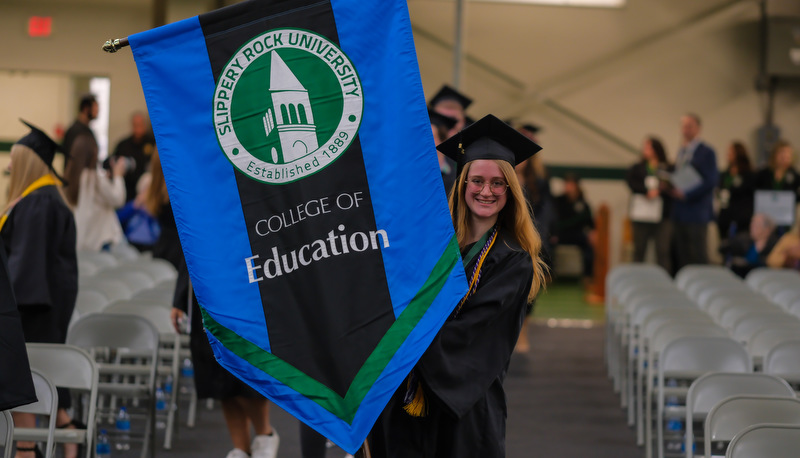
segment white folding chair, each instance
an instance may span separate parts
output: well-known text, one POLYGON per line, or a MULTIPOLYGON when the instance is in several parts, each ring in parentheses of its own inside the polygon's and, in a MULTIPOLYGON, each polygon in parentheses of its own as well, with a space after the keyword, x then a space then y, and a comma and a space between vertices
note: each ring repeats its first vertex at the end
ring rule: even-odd
POLYGON ((677 322, 673 323, 666 323, 655 329, 650 337, 646 336, 644 342, 646 347, 643 352, 645 357, 640 359, 639 373, 643 374, 643 379, 638 385, 637 390, 643 390, 637 393, 637 444, 645 446, 645 453, 647 458, 652 457, 653 430, 652 425, 653 412, 652 405, 656 390, 654 380, 657 380, 657 369, 661 353, 668 344, 680 338, 691 336, 717 336, 722 337, 727 336, 726 331, 715 324, 692 322, 677 322))
POLYGON ((800 425, 793 425, 766 423, 753 425, 739 432, 730 443, 726 452, 726 458, 796 458, 800 445, 800 425))
POLYGON ((665 385, 667 379, 695 379, 709 372, 752 372, 752 362, 744 347, 732 339, 725 337, 710 337, 689 336, 676 339, 666 345, 660 355, 658 362, 657 407, 657 449, 659 458, 664 458, 664 419, 666 415, 683 419, 686 413, 675 409, 665 410, 665 400, 668 390, 670 396, 679 397, 682 393, 676 390, 669 390, 665 385))
POLYGON ((0 444, 3 448, 3 458, 11 458, 13 446, 12 441, 14 426, 13 419, 9 410, 0 411, 0 444))
POLYGON ((47 428, 24 428, 18 427, 14 428, 14 441, 42 442, 45 444, 44 452, 45 458, 50 458, 55 456, 55 442, 54 438, 56 427, 56 417, 58 401, 58 396, 55 385, 43 374, 39 371, 35 369, 30 369, 37 398, 37 402, 14 408, 13 412, 27 413, 42 416, 48 416, 47 428))
POLYGON ((754 395, 795 396, 792 388, 785 380, 773 375, 758 373, 743 373, 713 372, 696 379, 691 385, 687 394, 685 423, 686 437, 684 448, 686 452, 686 458, 694 456, 695 444, 694 429, 693 425, 699 421, 704 426, 706 416, 715 405, 727 397, 738 395, 754 395))
MULTIPOLYGON (((716 404, 711 410, 706 418, 704 443, 705 457, 709 458, 713 455, 712 443, 729 442, 740 432, 751 425, 762 423, 780 423, 800 425, 800 400, 794 397, 782 396, 766 396, 740 395, 726 398, 716 404)), ((794 450, 796 456, 800 449, 794 450)))
MULTIPOLYGON (((171 323, 170 310, 164 307, 155 304, 141 303, 135 300, 125 301, 110 305, 103 312, 107 314, 135 315, 146 319, 158 330, 160 337, 160 347, 157 370, 158 377, 163 380, 171 376, 175 387, 172 393, 179 393, 181 339, 180 335, 176 333, 171 323)), ((171 449, 172 440, 177 422, 175 417, 177 409, 169 407, 167 413, 164 446, 167 450, 171 449)), ((167 404, 172 405, 172 399, 167 404)))
POLYGON ((68 428, 62 429, 56 429, 54 437, 56 444, 63 443, 73 443, 83 445, 86 458, 93 456, 95 435, 95 422, 98 387, 98 369, 92 357, 82 349, 71 345, 55 344, 27 343, 26 347, 31 368, 39 371, 57 387, 66 388, 86 398, 86 410, 81 418, 87 429, 68 428))
POLYGON ((100 361, 100 373, 104 379, 99 385, 100 393, 117 397, 137 400, 144 402, 146 423, 143 434, 142 457, 155 455, 155 395, 159 340, 158 330, 146 319, 139 316, 101 313, 86 316, 77 321, 70 330, 67 337, 67 343, 91 350, 100 361), (104 354, 114 354, 114 358, 105 358, 104 354))

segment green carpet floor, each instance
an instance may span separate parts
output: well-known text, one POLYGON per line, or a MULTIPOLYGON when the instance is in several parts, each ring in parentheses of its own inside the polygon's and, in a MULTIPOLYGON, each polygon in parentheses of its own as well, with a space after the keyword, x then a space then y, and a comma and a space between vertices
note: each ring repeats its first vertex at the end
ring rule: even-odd
POLYGON ((541 293, 537 300, 532 317, 539 322, 552 319, 567 320, 590 320, 594 322, 603 321, 605 316, 604 306, 600 304, 589 304, 584 299, 585 291, 580 282, 573 280, 558 280, 548 285, 546 290, 541 293))

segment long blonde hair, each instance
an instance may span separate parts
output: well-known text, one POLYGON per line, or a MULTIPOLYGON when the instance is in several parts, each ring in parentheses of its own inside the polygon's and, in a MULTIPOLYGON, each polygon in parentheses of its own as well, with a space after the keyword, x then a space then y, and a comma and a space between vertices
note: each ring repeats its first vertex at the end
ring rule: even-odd
MULTIPOLYGON (((493 160, 499 167, 508 185, 507 200, 506 204, 498 216, 498 224, 510 232, 516 241, 530 256, 533 261, 534 272, 532 285, 528 295, 528 301, 533 300, 545 283, 545 265, 540 256, 542 245, 541 238, 532 221, 532 211, 525 197, 513 166, 505 160, 493 160)), ((449 204, 457 239, 460 247, 464 247, 468 241, 469 227, 471 212, 465 201, 466 183, 471 165, 471 161, 465 165, 459 176, 455 186, 450 189, 449 204)))
POLYGON ((8 201, 1 214, 6 214, 21 196, 25 189, 38 179, 51 173, 50 169, 45 163, 32 149, 27 146, 19 144, 14 144, 11 149, 10 154, 12 161, 12 165, 10 177, 10 182, 8 190, 8 201))
POLYGON ((150 174, 150 182, 144 197, 144 207, 152 216, 157 217, 165 205, 169 202, 169 198, 158 151, 156 147, 153 152, 151 159, 149 170, 150 174))

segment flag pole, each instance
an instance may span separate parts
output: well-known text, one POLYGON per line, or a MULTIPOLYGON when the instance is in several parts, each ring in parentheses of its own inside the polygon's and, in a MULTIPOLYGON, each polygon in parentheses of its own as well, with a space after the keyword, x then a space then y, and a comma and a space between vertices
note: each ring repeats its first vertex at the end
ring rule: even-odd
POLYGON ((127 37, 123 37, 125 38, 111 39, 107 40, 102 47, 103 50, 109 53, 114 53, 121 49, 121 48, 129 46, 129 42, 127 37))

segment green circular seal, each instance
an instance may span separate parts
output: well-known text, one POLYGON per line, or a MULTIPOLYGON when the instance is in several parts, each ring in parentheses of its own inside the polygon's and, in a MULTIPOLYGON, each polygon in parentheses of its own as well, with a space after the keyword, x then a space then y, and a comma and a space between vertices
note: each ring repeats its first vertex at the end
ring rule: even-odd
POLYGON ((252 179, 271 184, 289 183, 313 174, 328 166, 347 150, 357 133, 362 119, 363 105, 362 87, 355 68, 343 51, 325 37, 303 29, 275 29, 256 36, 242 46, 232 57, 219 76, 214 95, 214 126, 219 143, 226 156, 237 169, 252 179))

